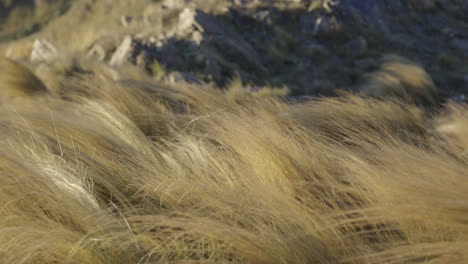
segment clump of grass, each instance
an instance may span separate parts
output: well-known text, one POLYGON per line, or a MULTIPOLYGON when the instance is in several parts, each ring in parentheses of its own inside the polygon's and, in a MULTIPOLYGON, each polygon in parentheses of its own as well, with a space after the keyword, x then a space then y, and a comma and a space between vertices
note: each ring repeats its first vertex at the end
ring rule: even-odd
MULTIPOLYGON (((466 137, 463 129, 456 137, 447 136, 445 129, 430 130, 423 109, 399 101, 364 98, 349 94, 302 103, 290 104, 270 90, 251 91, 244 88, 240 80, 234 81, 225 92, 209 86, 179 84, 165 87, 148 76, 135 81, 116 72, 118 79, 98 64, 89 66, 83 74, 67 77, 59 96, 36 100, 6 100, 0 104, 0 228, 0 261, 8 263, 128 263, 149 262, 273 263, 426 263, 428 259, 442 263, 464 263, 467 257, 468 236, 466 203, 467 199, 467 163, 458 153, 466 137), (453 141, 443 147, 442 142, 449 138, 453 141)), ((457 107, 460 115, 440 115, 441 124, 455 119, 464 128, 463 110, 457 107)))
POLYGON ((455 150, 458 155, 463 157, 464 159, 468 159, 468 142, 466 136, 468 132, 468 121, 467 116, 468 106, 465 104, 460 105, 452 102, 448 104, 445 110, 440 117, 437 118, 435 122, 435 127, 438 132, 442 135, 445 140, 450 146, 451 149, 455 150))
POLYGON ((397 100, 391 100, 383 101, 371 98, 363 98, 350 94, 345 93, 338 97, 317 99, 306 103, 291 107, 289 111, 292 116, 302 125, 313 131, 315 135, 322 135, 329 139, 335 140, 341 144, 348 144, 362 146, 365 141, 376 146, 384 142, 390 144, 395 141, 408 140, 419 144, 426 136, 426 129, 424 125, 426 118, 423 113, 419 108, 405 104, 397 100))
POLYGON ((165 75, 166 71, 165 67, 164 66, 160 64, 158 60, 154 60, 150 65, 149 67, 151 73, 156 80, 159 80, 165 75))
POLYGON ((36 95, 41 95, 47 93, 47 89, 40 79, 39 79, 26 67, 12 60, 4 58, 0 58, 0 96, 5 97, 17 96, 26 97, 36 95))
POLYGON ((369 95, 377 97, 383 97, 387 96, 392 97, 398 97, 407 102, 423 105, 430 105, 434 106, 437 102, 437 90, 429 74, 420 66, 402 57, 392 55, 383 57, 383 62, 379 70, 371 74, 370 74, 368 82, 364 88, 364 92, 369 95))

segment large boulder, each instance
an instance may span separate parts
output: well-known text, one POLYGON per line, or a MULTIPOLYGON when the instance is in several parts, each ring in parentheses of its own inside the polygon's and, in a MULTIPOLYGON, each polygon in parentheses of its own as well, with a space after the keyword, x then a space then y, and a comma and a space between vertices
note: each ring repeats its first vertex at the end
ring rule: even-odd
POLYGON ((177 34, 180 35, 185 35, 189 33, 193 32, 195 21, 196 11, 190 8, 186 8, 182 10, 182 11, 179 15, 179 19, 177 27, 177 34))
POLYGON ((118 66, 130 61, 135 54, 136 52, 137 43, 134 39, 134 38, 130 36, 126 36, 111 58, 110 63, 111 66, 118 66))

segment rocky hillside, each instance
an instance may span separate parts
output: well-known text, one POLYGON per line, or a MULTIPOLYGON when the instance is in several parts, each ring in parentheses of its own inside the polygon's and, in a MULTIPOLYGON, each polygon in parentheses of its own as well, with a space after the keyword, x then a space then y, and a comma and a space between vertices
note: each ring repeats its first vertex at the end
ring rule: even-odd
POLYGON ((21 38, 41 30, 50 21, 66 12, 70 6, 71 2, 70 0, 0 0, 0 41, 9 41, 21 38))
MULTIPOLYGON (((468 92, 468 63, 468 2, 459 0, 285 0, 280 1, 254 0, 209 1, 181 0, 148 1, 144 0, 107 1, 75 0, 68 12, 52 21, 38 32, 15 41, 4 42, 0 49, 7 57, 33 61, 33 65, 51 65, 56 59, 75 61, 85 58, 107 64, 112 67, 133 64, 158 78, 175 81, 214 83, 222 87, 237 76, 253 89, 260 86, 288 87, 293 96, 310 95, 330 95, 341 89, 359 92, 377 77, 385 85, 419 82, 412 72, 407 72, 407 68, 399 68, 389 73, 383 66, 389 54, 397 55, 417 66, 437 88, 440 98, 454 97, 463 99, 468 92), (407 81, 400 80, 406 74, 407 81)), ((4 0, 2 17, 8 16, 5 11, 15 9, 4 0)), ((63 1, 39 1, 51 6, 63 1)))

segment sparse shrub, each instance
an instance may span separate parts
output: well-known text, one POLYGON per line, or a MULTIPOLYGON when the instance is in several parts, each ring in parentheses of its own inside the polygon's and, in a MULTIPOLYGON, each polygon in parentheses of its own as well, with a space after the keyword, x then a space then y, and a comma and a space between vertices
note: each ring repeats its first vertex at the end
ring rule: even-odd
POLYGON ((462 156, 468 162, 468 139, 466 135, 468 135, 468 106, 465 104, 459 105, 452 102, 448 104, 448 105, 442 115, 437 118, 435 122, 435 129, 446 141, 450 145, 450 149, 456 150, 457 155, 462 156))
POLYGON ((421 66, 401 57, 391 55, 393 56, 385 56, 379 70, 375 71, 368 76, 368 81, 364 88, 364 93, 376 97, 397 97, 402 99, 407 102, 414 103, 421 105, 431 106, 435 106, 437 102, 437 90, 430 76, 421 66))
POLYGON ((151 74, 158 80, 159 79, 163 77, 166 72, 166 70, 164 66, 160 64, 158 60, 155 59, 149 66, 151 74))

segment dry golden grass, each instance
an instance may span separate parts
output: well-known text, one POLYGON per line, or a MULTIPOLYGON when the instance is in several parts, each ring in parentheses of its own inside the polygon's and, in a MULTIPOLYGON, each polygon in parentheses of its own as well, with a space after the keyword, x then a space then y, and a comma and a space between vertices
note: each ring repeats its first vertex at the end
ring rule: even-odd
POLYGON ((365 88, 365 93, 377 97, 398 97, 407 102, 416 103, 422 105, 434 106, 437 102, 437 90, 430 76, 421 66, 401 57, 393 55, 388 55, 383 58, 383 62, 379 70, 371 74, 367 85, 365 88))
MULTIPOLYGON (((428 117, 421 105, 435 105, 435 87, 423 68, 400 58, 388 57, 368 84, 368 94, 385 99, 370 98, 347 94, 332 98, 322 98, 303 103, 292 103, 284 99, 288 89, 265 88, 252 92, 235 79, 225 91, 209 86, 159 83, 135 67, 128 65, 116 68, 68 55, 84 50, 97 38, 111 34, 119 35, 134 31, 133 26, 123 29, 119 24, 119 16, 145 13, 146 19, 162 20, 161 26, 171 26, 177 16, 159 17, 160 3, 151 4, 143 13, 143 5, 131 5, 130 1, 116 1, 110 10, 105 1, 77 1, 67 14, 53 22, 41 33, 57 45, 62 55, 57 61, 36 66, 37 78, 27 67, 6 59, 0 61, 0 230, 0 263, 377 263, 468 263, 468 231, 468 107, 450 103, 435 117, 428 117)), ((14 44, 11 54, 20 57, 27 55, 34 35, 14 44)), ((213 3, 221 0, 203 1, 208 11, 216 12, 213 3)), ((145 34, 156 34, 161 28, 143 29, 145 34)))
POLYGON ((457 152, 460 156, 466 160, 468 159, 468 139, 466 135, 468 135, 468 117, 466 114, 468 110, 468 106, 465 104, 461 104, 449 103, 446 108, 442 115, 435 120, 435 128, 438 133, 442 134, 445 140, 445 143, 449 144, 451 149, 457 150, 457 152))
POLYGON ((47 93, 47 89, 40 79, 39 79, 26 67, 14 61, 4 58, 0 58, 0 96, 4 97, 7 96, 20 96, 24 97, 43 94, 47 93))
POLYGON ((142 74, 134 81, 117 69, 112 71, 99 64, 88 66, 89 73, 65 78, 57 89, 55 97, 4 99, 0 105, 0 261, 4 263, 447 263, 464 264, 468 257, 468 164, 460 149, 466 148, 467 107, 453 106, 453 110, 439 116, 432 129, 422 109, 398 101, 363 98, 352 95, 294 104, 287 103, 271 90, 248 92, 235 81, 226 92, 207 86, 163 85, 142 74), (448 130, 443 124, 457 124, 448 130))
MULTIPOLYGON (((135 27, 123 28, 120 22, 121 15, 135 15, 142 14, 145 7, 149 9, 149 5, 139 4, 132 3, 135 1, 113 1, 111 6, 108 1, 90 1, 82 0, 70 2, 71 6, 65 14, 54 19, 39 31, 12 42, 1 43, 0 48, 0 54, 16 59, 24 59, 29 58, 33 41, 38 37, 46 39, 55 45, 61 54, 73 53, 86 51, 93 42, 101 37, 112 36, 121 36, 126 33, 130 33, 135 31, 135 27)), ((56 5, 63 5, 69 0, 52 0, 53 4, 45 4, 42 10, 34 10, 43 17, 50 18, 50 13, 57 12, 56 5)), ((157 28, 152 27, 153 32, 158 32, 157 28)), ((13 30, 18 31, 16 27, 9 27, 13 30)), ((22 25, 25 23, 18 23, 17 24, 22 25)))
POLYGON ((7 0, 5 1, 0 1, 0 27, 0 41, 11 40, 21 38, 36 32, 46 25, 51 20, 67 10, 72 1, 68 0, 43 0, 39 1, 27 0, 7 0))

